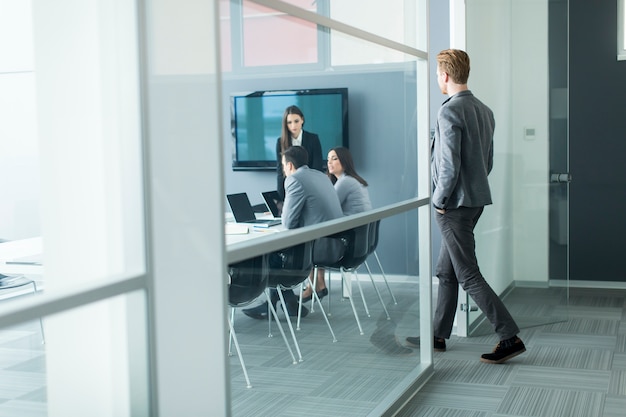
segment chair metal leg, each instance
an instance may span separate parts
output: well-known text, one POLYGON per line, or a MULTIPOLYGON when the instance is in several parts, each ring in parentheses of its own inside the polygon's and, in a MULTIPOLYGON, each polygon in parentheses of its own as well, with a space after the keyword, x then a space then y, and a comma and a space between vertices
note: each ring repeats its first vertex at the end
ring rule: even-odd
MULTIPOLYGON (((228 356, 232 356, 232 346, 233 336, 233 332, 231 331, 229 335, 228 352, 228 356)), ((234 323, 234 318, 235 308, 233 307, 231 307, 230 316, 230 323, 234 323)))
MULTIPOLYGON (((360 321, 358 317, 358 314, 355 307, 352 296, 352 290, 350 289, 348 293, 348 297, 359 329, 360 335, 364 334, 360 321)), ((346 279, 345 275, 345 272, 347 272, 343 267, 339 270, 341 271, 342 279, 344 280, 346 279)))
POLYGON ((364 293, 361 286, 360 280, 356 271, 356 269, 355 268, 352 272, 354 275, 356 279, 359 289, 361 297, 366 313, 367 317, 371 317, 366 300, 365 301, 364 293))
POLYGON ((247 384, 247 388, 252 388, 252 386, 250 382, 245 364, 243 359, 233 326, 231 321, 229 317, 228 321, 230 332, 230 334, 234 343, 235 347, 244 375, 247 384))
POLYGON ((286 315, 286 319, 289 329, 290 330, 295 347, 298 354, 299 360, 302 363, 303 359, 295 334, 291 320, 289 316, 285 301, 280 287, 277 288, 281 305, 286 315))
MULTIPOLYGON (((317 274, 319 269, 316 265, 313 269, 313 278, 312 282, 309 276, 309 281, 311 288, 311 292, 315 292, 317 280, 317 274)), ((311 300, 311 306, 310 311, 312 314, 315 310, 314 311, 315 305, 315 299, 313 296, 311 300)))
POLYGON ((312 293, 313 299, 317 300, 319 307, 328 327, 333 339, 333 343, 338 341, 337 340, 337 339, 330 323, 328 319, 327 315, 319 298, 316 292, 315 291, 312 293))
POLYGON ((394 304, 398 305, 397 304, 397 301, 390 287, 387 279, 376 251, 373 252, 375 258, 377 262, 387 288, 393 300, 394 304))
MULTIPOLYGON (((267 299, 269 312, 272 316, 276 322, 283 339, 292 358, 292 363, 297 365, 298 361, 296 359, 292 349, 288 341, 285 333, 279 319, 276 311, 270 299, 268 292, 265 292, 267 299)), ((268 318, 268 321, 271 321, 271 318, 268 318)), ((268 337, 272 337, 270 334, 268 337)), ((279 290, 279 294, 281 294, 280 292, 279 290)), ((296 345, 297 347, 297 342, 296 345)), ((301 359, 301 354, 300 357, 301 359)))
POLYGON ((375 290, 383 308, 387 317, 387 320, 391 320, 391 319, 385 304, 383 300, 380 292, 377 287, 372 275, 371 271, 367 263, 365 263, 366 268, 369 274, 371 282, 375 290))
POLYGON ((332 280, 331 279, 331 269, 327 267, 327 273, 328 271, 326 282, 328 289, 328 294, 327 307, 328 305, 327 312, 327 316, 330 317, 332 313, 331 312, 331 284, 332 280))
POLYGON ((300 284, 299 299, 298 312, 296 324, 296 330, 301 330, 300 324, 301 322, 302 311, 303 301, 302 303, 303 297, 304 287, 303 283, 300 284))
MULTIPOLYGON (((42 339, 42 344, 45 344, 45 337, 43 324, 41 316, 39 319, 41 335, 42 339)), ((37 291, 37 288, 36 283, 33 279, 31 282, 33 286, 33 295, 36 295, 37 291)))

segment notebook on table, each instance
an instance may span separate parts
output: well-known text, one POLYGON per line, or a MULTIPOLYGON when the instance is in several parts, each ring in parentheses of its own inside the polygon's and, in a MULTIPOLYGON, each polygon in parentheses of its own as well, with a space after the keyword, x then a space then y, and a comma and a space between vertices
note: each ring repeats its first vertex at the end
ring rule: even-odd
POLYGON ((277 191, 267 191, 261 193, 262 196, 268 208, 272 214, 274 218, 281 218, 281 211, 278 206, 278 204, 281 200, 279 195, 277 191))
POLYGON ((246 193, 238 193, 236 194, 231 194, 227 195, 227 199, 236 222, 239 223, 249 223, 261 227, 268 227, 282 224, 280 219, 256 219, 252 206, 246 193))

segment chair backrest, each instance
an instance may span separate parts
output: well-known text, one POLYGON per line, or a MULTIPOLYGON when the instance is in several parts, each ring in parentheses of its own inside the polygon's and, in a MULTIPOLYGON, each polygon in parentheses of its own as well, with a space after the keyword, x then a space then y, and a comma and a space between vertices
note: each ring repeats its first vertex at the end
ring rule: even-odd
POLYGON ((373 253, 376 249, 378 243, 379 237, 379 232, 380 220, 375 221, 369 224, 368 240, 369 244, 368 253, 369 254, 373 253))
POLYGON ((342 267, 347 268, 345 269, 355 268, 362 264, 367 258, 369 254, 369 247, 370 247, 368 239, 369 229, 370 228, 369 223, 352 229, 348 230, 347 237, 348 242, 345 255, 340 262, 342 267))
POLYGON ((301 244, 274 252, 269 255, 269 275, 268 286, 275 287, 279 285, 285 288, 290 288, 299 284, 307 278, 313 267, 312 256, 312 242, 306 242, 301 244))
POLYGON ((313 261, 314 265, 331 267, 335 265, 338 267, 340 260, 344 257, 347 247, 347 240, 345 236, 346 231, 339 234, 320 238, 313 242, 313 261))
POLYGON ((229 274, 230 280, 229 289, 229 305, 234 307, 243 306, 255 300, 266 289, 268 282, 268 264, 266 255, 262 255, 257 257, 245 260, 229 266, 229 274))
POLYGON ((364 262, 369 254, 369 244, 368 237, 370 225, 366 224, 337 234, 332 237, 344 245, 343 256, 335 262, 318 262, 315 260, 316 265, 321 267, 336 268, 343 267, 347 269, 356 268, 364 262))

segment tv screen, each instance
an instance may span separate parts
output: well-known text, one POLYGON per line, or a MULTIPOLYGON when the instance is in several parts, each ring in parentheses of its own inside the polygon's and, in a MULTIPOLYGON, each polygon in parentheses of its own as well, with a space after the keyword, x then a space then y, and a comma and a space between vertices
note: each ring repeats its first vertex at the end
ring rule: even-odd
POLYGON ((338 146, 348 147, 348 88, 332 88, 328 89, 315 89, 284 91, 259 91, 247 93, 231 94, 231 128, 233 143, 233 159, 232 166, 234 170, 275 169, 277 164, 276 155, 276 143, 281 134, 281 126, 284 110, 291 105, 296 105, 302 110, 305 119, 304 130, 314 133, 319 136, 322 148, 322 156, 324 161, 330 148, 338 146))

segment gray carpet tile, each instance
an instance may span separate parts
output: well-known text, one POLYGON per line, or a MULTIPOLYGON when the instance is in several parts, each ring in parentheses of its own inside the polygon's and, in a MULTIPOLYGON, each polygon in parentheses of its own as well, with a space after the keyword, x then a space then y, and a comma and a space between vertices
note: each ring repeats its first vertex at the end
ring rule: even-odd
MULTIPOLYGON (((624 416, 626 408, 626 290, 571 289, 570 306, 548 304, 561 298, 557 292, 534 289, 517 292, 517 288, 505 301, 524 323, 543 322, 523 329, 520 335, 527 346, 527 352, 502 365, 490 365, 479 362, 480 354, 491 351, 499 340, 487 324, 479 335, 466 338, 452 337, 447 343, 447 352, 434 354, 434 375, 399 412, 397 416, 486 417, 609 417, 624 416), (533 306, 544 316, 532 318, 533 306)), ((399 305, 392 304, 382 287, 392 320, 387 320, 369 284, 363 280, 372 317, 367 317, 359 298, 356 304, 365 334, 359 335, 349 302, 338 295, 339 287, 333 288, 330 320, 339 341, 333 343, 321 313, 316 311, 303 319, 301 329, 296 331, 304 361, 293 364, 275 323, 269 338, 267 323, 246 317, 238 310, 235 325, 253 388, 247 389, 237 355, 229 357, 233 416, 366 416, 420 361, 419 349, 406 349, 404 337, 419 334, 418 304, 415 291, 405 284, 393 285, 399 305)), ((45 351, 37 321, 26 325, 0 331, 0 417, 46 417, 45 351)), ((284 325, 289 342, 293 346, 288 330, 284 325)))
POLYGON ((585 370, 561 368, 553 368, 538 366, 520 366, 511 385, 514 386, 532 386, 538 388, 552 389, 583 390, 602 392, 607 393, 611 371, 585 370))
POLYGON ((514 416, 577 417, 591 417, 602 416, 604 401, 604 394, 599 392, 561 390, 557 389, 547 389, 532 387, 511 387, 504 397, 498 408, 497 413, 514 416))
POLYGON ((604 410, 603 417, 623 417, 626 413, 626 396, 620 396, 606 395, 604 405, 604 410))
POLYGON ((450 409, 487 412, 495 412, 498 408, 507 392, 508 388, 503 386, 485 385, 458 383, 443 381, 431 380, 418 392, 411 402, 430 407, 438 407, 446 409, 450 409))

